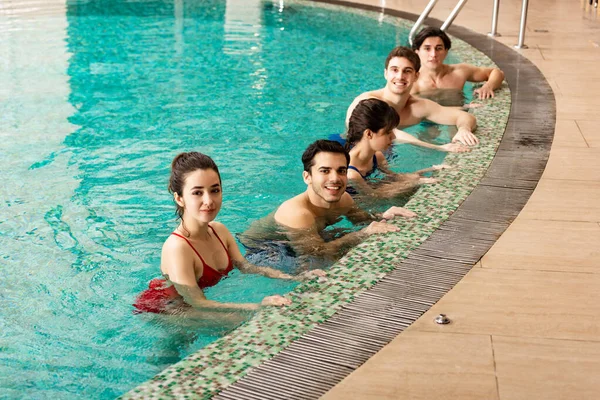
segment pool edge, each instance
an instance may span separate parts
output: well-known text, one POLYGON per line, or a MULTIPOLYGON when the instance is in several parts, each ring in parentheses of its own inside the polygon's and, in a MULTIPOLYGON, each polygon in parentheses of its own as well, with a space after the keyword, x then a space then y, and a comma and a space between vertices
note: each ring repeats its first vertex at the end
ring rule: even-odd
MULTIPOLYGON (((527 112, 523 113, 521 108, 515 103, 515 91, 511 90, 511 96, 513 101, 510 116, 502 142, 487 173, 483 177, 473 192, 455 212, 453 216, 446 223, 448 229, 437 229, 428 240, 412 252, 418 260, 410 259, 411 255, 404 261, 422 263, 420 258, 435 250, 435 246, 426 245, 427 241, 436 244, 433 242, 451 243, 453 248, 457 248, 456 243, 466 236, 476 236, 480 234, 490 235, 489 223, 477 219, 473 219, 473 215, 477 214, 477 206, 483 202, 488 203, 487 199, 499 196, 518 193, 520 196, 508 196, 517 198, 522 207, 535 187, 538 179, 517 179, 521 175, 512 177, 512 181, 506 177, 506 168, 523 159, 527 160, 529 167, 533 164, 542 166, 538 168, 540 176, 547 159, 552 135, 543 145, 549 147, 546 155, 536 147, 532 148, 531 144, 535 137, 521 135, 525 121, 531 127, 529 120, 525 120, 528 116, 527 112), (462 227, 453 226, 452 218, 456 218, 461 223, 462 227), (479 232, 474 228, 484 228, 483 233, 479 232), (425 250, 420 255, 418 250, 425 250), (466 232, 459 229, 468 228, 466 232), (516 114, 517 119, 511 121, 516 114), (522 153, 526 153, 527 157, 523 157, 522 153), (435 233, 439 235, 434 237, 435 233)), ((270 377, 257 377, 256 373, 264 372, 265 368, 256 367, 237 382, 229 385, 216 398, 276 398, 269 387, 270 377), (261 382, 262 397, 260 391, 252 394, 248 392, 248 386, 252 389, 257 386, 248 385, 247 379, 261 382)), ((511 49, 482 35, 475 34, 463 28, 453 28, 448 32, 462 39, 460 30, 464 29, 467 34, 472 35, 471 40, 477 39, 477 36, 482 36, 484 41, 491 42, 492 60, 507 72, 506 79, 512 89, 515 85, 519 86, 519 81, 512 81, 506 68, 510 70, 510 66, 516 62, 509 56, 506 61, 507 67, 496 59, 496 53, 501 53, 503 49, 494 49, 494 44, 505 47, 512 52, 511 56, 518 55, 511 49)), ((508 225, 517 215, 509 213, 508 207, 504 207, 498 218, 507 220, 507 214, 509 223, 495 223, 499 233, 491 233, 491 237, 498 238, 508 225)), ((359 5, 354 3, 340 2, 324 2, 339 5, 344 5, 376 11, 380 11, 380 8, 359 5)), ((307 393, 303 396, 294 396, 294 398, 313 398, 323 393, 323 383, 316 380, 312 384, 322 387, 319 392, 307 393)), ((388 15, 398 16, 405 19, 415 19, 415 15, 402 12, 398 12, 389 10, 388 15)), ((300 360, 305 360, 307 367, 319 362, 305 353, 298 356, 300 360)), ((465 275, 470 270, 472 263, 458 259, 456 264, 463 267, 465 275)), ((293 385, 289 382, 294 379, 291 377, 283 382, 284 386, 293 391, 293 385)), ((434 26, 439 25, 439 21, 430 20, 426 23, 434 26)), ((344 378, 340 378, 330 381, 331 387, 344 378)), ((490 241, 486 239, 487 248, 491 247, 496 240, 490 241)), ((481 257, 488 250, 484 250, 479 256, 472 253, 469 257, 481 257)), ((552 133, 555 114, 555 107, 551 107, 553 115, 552 122, 552 133)), ((305 382, 298 385, 304 390, 309 389, 305 382)), ((263 364, 266 365, 276 361, 277 356, 263 364)), ((283 352, 286 358, 290 351, 286 348, 283 352)), ((274 380, 273 384, 282 384, 281 380, 274 380)), ((478 47, 481 52, 490 56, 487 52, 478 47)), ((534 129, 530 128, 526 130, 534 133, 534 129)), ((281 398, 288 398, 284 392, 281 398)), ((322 378, 322 373, 314 376, 322 378)), ((532 77, 528 76, 525 80, 529 81, 532 77)), ((451 255, 441 248, 447 256, 451 255)), ((343 369, 349 370, 347 364, 343 369)), ((451 260, 448 256, 444 260, 451 260)), ((539 117, 540 122, 545 120, 539 117)), ((531 64, 528 60, 524 59, 527 63, 531 64)), ((470 40, 464 40, 471 44, 470 40)), ((470 242, 467 246, 473 246, 470 242)), ((369 292, 377 288, 373 287, 369 292)), ((528 82, 522 81, 523 85, 528 82)), ((517 62, 522 63, 522 59, 517 62)), ((517 167, 517 171, 522 169, 517 167)), ((539 132, 535 135, 539 136, 539 132)))
MULTIPOLYGON (((406 258, 402 264, 417 263, 425 267, 423 258, 440 251, 445 257, 433 257, 435 262, 441 261, 453 271, 462 271, 464 276, 491 247, 518 215, 537 186, 549 157, 556 119, 556 105, 553 92, 545 77, 531 61, 507 46, 481 34, 458 26, 449 28, 448 33, 463 40, 491 58, 505 73, 505 79, 511 89, 511 109, 507 125, 499 147, 489 168, 473 191, 448 219, 421 245, 406 258), (495 205, 496 213, 488 213, 490 208, 484 207, 487 215, 481 215, 482 204, 489 205, 495 205), (477 238, 494 238, 492 241, 477 238), (465 236, 474 240, 464 240, 465 236)), ((265 367, 258 367, 214 397, 219 399, 274 398, 288 398, 294 392, 293 398, 318 398, 356 369, 351 365, 359 361, 347 356, 327 366, 328 375, 324 380, 321 374, 315 373, 315 381, 300 380, 293 384, 293 378, 282 378, 278 372, 287 365, 293 365, 297 368, 308 368, 319 362, 318 351, 327 351, 327 346, 310 346, 310 341, 294 348, 294 343, 277 356, 264 363, 265 367), (291 391, 274 397, 273 390, 279 386, 291 391), (253 395, 249 398, 249 389, 253 395)), ((408 277, 406 270, 396 269, 371 288, 357 297, 362 303, 359 312, 385 310, 384 315, 398 315, 398 335, 405 329, 400 322, 406 306, 392 291, 401 287, 408 277)), ((318 2, 381 12, 380 7, 342 1, 312 0, 318 2)), ((366 329, 363 342, 355 342, 358 337, 346 337, 347 341, 356 340, 343 346, 349 353, 358 351, 371 341, 366 329)), ((418 15, 396 10, 385 10, 385 14, 415 21, 418 15)), ((353 329, 343 328, 339 331, 348 334, 354 331, 359 332, 367 326, 360 326, 355 313, 350 312, 353 329)), ((348 313, 337 313, 328 321, 329 325, 343 326, 348 313)), ((427 19, 425 25, 440 27, 443 21, 427 19)), ((322 334, 335 337, 335 332, 326 329, 322 334)), ((423 285, 423 290, 435 293, 431 286, 423 285)), ((378 351, 368 351, 373 355, 378 351)))

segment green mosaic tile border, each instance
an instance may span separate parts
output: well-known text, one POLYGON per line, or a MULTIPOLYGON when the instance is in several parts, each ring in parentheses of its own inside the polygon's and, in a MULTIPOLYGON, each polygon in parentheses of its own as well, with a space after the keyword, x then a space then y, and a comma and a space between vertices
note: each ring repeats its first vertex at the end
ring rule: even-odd
MULTIPOLYGON (((394 268, 394 264, 403 259, 424 241, 453 213, 480 181, 493 159, 507 123, 510 110, 511 100, 509 87, 505 83, 494 99, 482 101, 483 107, 470 110, 478 119, 478 128, 476 132, 481 144, 468 154, 448 154, 444 162, 451 165, 453 169, 440 171, 435 175, 442 180, 439 184, 424 186, 411 198, 406 207, 418 213, 420 217, 410 220, 394 220, 394 224, 401 228, 400 232, 370 238, 351 251, 329 270, 327 282, 319 283, 315 280, 303 283, 288 295, 294 299, 290 307, 264 309, 239 328, 165 370, 150 380, 122 396, 123 399, 161 399, 182 398, 199 399, 210 398, 248 373, 251 369, 272 357, 318 324, 325 321, 359 294, 369 288, 394 268)), ((452 52, 465 62, 483 66, 496 66, 489 58, 459 39, 453 38, 452 52)), ((319 3, 301 3, 305 5, 357 13, 374 18, 380 21, 410 28, 412 22, 374 12, 319 3)))

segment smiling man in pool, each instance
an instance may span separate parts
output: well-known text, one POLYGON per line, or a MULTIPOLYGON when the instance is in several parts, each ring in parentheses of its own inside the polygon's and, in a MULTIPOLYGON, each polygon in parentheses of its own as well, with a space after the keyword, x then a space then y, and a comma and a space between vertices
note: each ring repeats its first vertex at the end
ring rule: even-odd
POLYGON ((419 57, 422 65, 418 79, 411 89, 411 93, 426 93, 436 89, 455 89, 462 91, 465 82, 486 82, 473 92, 480 99, 486 99, 494 96, 494 91, 501 86, 505 75, 499 68, 486 68, 464 63, 458 64, 443 64, 451 45, 450 39, 444 31, 434 28, 424 28, 415 36, 412 47, 419 57))
MULTIPOLYGON (((478 144, 479 140, 472 132, 476 126, 476 118, 472 115, 453 107, 444 107, 430 100, 417 97, 411 95, 411 90, 419 76, 420 60, 417 54, 409 48, 400 46, 393 49, 389 54, 385 63, 384 75, 387 82, 385 87, 380 89, 363 93, 354 99, 347 111, 346 125, 354 109, 361 100, 375 98, 385 101, 395 109, 401 118, 399 127, 403 127, 417 124, 424 120, 428 120, 437 124, 446 125, 455 125, 458 130, 452 139, 453 143, 446 145, 446 151, 458 151, 448 146, 456 146, 458 142, 470 146, 478 144)), ((396 143, 408 143, 426 147, 437 147, 422 141, 405 132, 395 129, 396 143)))
POLYGON ((268 252, 267 248, 274 242, 281 244, 284 239, 295 255, 301 258, 301 263, 308 258, 334 261, 347 251, 370 235, 398 231, 398 227, 384 222, 397 216, 414 217, 415 213, 404 208, 395 206, 378 215, 370 213, 358 207, 350 195, 346 192, 349 155, 342 145, 335 141, 317 140, 306 149, 302 156, 302 161, 304 166, 303 179, 307 186, 306 191, 286 201, 272 214, 256 222, 246 231, 238 237, 250 253, 268 252), (324 237, 325 228, 340 221, 344 216, 353 223, 371 222, 367 227, 328 241, 324 237))

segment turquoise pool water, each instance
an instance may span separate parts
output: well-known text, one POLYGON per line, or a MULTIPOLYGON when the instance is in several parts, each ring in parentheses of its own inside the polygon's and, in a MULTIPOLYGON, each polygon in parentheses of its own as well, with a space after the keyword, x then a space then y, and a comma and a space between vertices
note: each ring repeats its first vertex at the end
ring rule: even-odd
MULTIPOLYGON (((241 1, 75 1, 22 16, 0 9, 0 41, 5 58, 1 61, 0 113, 2 202, 0 215, 0 396, 38 398, 113 398, 156 374, 168 365, 216 339, 221 332, 200 332, 196 335, 146 316, 132 316, 132 300, 158 272, 161 243, 176 225, 172 200, 166 189, 170 160, 180 151, 197 150, 212 155, 220 167, 224 185, 224 204, 219 218, 233 233, 243 231, 252 221, 265 215, 286 199, 303 190, 300 155, 309 142, 342 131, 346 107, 359 92, 383 86, 384 57, 407 32, 401 28, 362 16, 296 3, 282 7, 279 2, 241 1)), ((209 297, 225 301, 256 302, 266 295, 288 292, 294 284, 234 273, 231 278, 206 291, 209 297)), ((442 162, 444 153, 397 145, 392 162, 394 168, 405 172, 442 162)))

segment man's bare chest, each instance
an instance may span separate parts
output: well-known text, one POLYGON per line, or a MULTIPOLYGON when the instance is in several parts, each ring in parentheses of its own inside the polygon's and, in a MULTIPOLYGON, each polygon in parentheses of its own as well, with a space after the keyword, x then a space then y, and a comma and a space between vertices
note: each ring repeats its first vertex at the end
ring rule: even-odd
POLYGON ((460 74, 452 73, 454 74, 448 74, 438 78, 427 77, 419 82, 419 91, 421 92, 429 90, 440 89, 462 89, 466 81, 464 77, 460 74))

